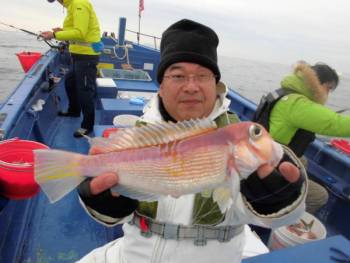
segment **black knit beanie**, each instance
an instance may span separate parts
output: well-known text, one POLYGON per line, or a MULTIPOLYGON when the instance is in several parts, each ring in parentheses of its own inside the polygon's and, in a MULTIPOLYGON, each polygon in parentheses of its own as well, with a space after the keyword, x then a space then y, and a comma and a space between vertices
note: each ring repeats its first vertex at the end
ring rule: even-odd
POLYGON ((217 63, 217 48, 219 41, 217 34, 210 28, 194 21, 183 19, 170 26, 162 35, 160 50, 160 62, 158 67, 157 78, 158 82, 161 83, 165 70, 172 64, 180 62, 185 62, 196 63, 211 70, 216 77, 216 83, 220 80, 221 75, 217 63))

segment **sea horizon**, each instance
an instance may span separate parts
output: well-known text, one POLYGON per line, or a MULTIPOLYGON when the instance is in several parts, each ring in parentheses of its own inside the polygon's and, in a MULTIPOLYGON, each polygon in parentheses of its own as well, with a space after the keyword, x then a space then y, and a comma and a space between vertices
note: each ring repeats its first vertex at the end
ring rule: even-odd
MULTIPOLYGON (((293 69, 293 65, 296 61, 284 64, 276 62, 270 62, 250 59, 227 55, 219 55, 218 62, 222 76, 221 80, 226 83, 229 87, 256 103, 260 100, 261 96, 280 87, 280 82, 283 77, 291 73, 293 69)), ((43 41, 39 41, 34 37, 23 32, 0 30, 0 102, 4 102, 16 87, 25 74, 15 54, 24 51, 34 51, 43 53, 50 48, 43 41)), ((338 110, 348 107, 348 103, 350 100, 350 90, 345 88, 350 86, 350 73, 342 72, 340 79, 340 83, 336 91, 330 95, 327 105, 333 109, 338 110)))

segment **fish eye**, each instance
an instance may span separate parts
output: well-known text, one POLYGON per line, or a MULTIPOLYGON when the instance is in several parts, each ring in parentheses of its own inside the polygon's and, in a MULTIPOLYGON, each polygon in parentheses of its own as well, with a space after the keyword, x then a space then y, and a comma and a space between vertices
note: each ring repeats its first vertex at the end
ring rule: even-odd
POLYGON ((263 132, 262 128, 259 126, 254 124, 249 127, 249 136, 253 139, 255 140, 256 139, 260 138, 262 136, 263 132))

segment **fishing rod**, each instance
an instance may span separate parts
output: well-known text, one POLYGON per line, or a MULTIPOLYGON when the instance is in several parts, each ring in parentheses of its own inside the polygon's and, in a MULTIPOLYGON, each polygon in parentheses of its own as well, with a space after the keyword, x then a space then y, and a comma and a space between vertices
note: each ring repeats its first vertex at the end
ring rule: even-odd
POLYGON ((26 33, 37 37, 37 40, 42 40, 48 45, 52 48, 59 48, 59 46, 56 46, 48 42, 47 40, 43 39, 43 37, 41 35, 28 30, 21 28, 5 23, 1 21, 0 20, 0 24, 13 28, 17 30, 19 30, 26 33))
POLYGON ((336 113, 342 113, 346 111, 350 110, 350 108, 347 108, 343 109, 336 111, 336 113))
POLYGON ((19 28, 14 26, 0 21, 0 24, 16 29, 22 31, 31 35, 37 36, 38 38, 41 37, 40 35, 25 29, 19 28))

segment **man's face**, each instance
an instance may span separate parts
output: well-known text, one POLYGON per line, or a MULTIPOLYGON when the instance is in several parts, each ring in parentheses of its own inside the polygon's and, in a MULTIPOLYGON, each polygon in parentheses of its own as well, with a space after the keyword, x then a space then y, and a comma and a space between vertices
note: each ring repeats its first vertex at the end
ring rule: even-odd
POLYGON ((216 82, 215 77, 211 70, 208 69, 197 64, 184 62, 182 63, 175 63, 168 67, 164 74, 163 80, 160 86, 159 94, 162 99, 164 106, 167 111, 175 120, 179 121, 207 117, 212 111, 214 107, 217 95, 216 90, 216 82))

